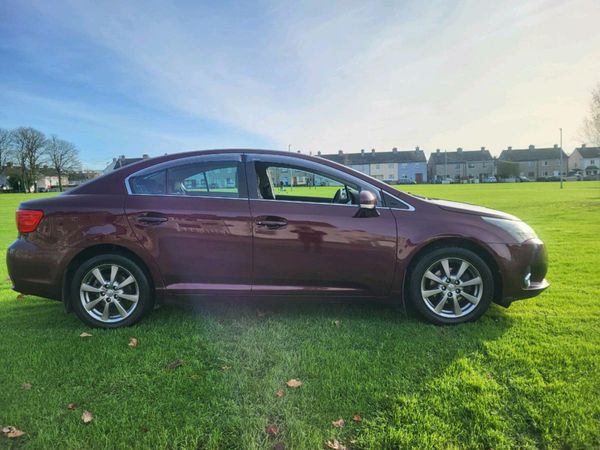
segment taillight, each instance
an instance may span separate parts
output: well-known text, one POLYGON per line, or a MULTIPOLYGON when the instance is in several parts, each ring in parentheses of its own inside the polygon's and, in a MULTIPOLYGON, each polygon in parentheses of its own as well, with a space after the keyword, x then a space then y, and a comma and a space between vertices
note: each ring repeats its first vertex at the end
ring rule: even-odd
POLYGON ((39 224, 43 216, 43 211, 35 210, 30 210, 18 209, 16 212, 16 216, 17 228, 20 233, 29 233, 35 231, 39 224))

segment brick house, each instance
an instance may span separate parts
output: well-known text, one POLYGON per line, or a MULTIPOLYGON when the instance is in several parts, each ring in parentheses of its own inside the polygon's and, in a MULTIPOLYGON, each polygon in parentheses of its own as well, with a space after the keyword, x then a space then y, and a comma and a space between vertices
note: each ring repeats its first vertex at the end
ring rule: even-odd
POLYGON ((464 150, 460 147, 454 152, 442 152, 438 149, 430 155, 428 165, 429 171, 429 175, 431 182, 439 181, 449 178, 456 181, 467 180, 477 180, 481 181, 495 174, 494 160, 489 151, 484 146, 479 150, 464 150))
POLYGON ((510 147, 502 151, 499 157, 500 160, 518 163, 519 167, 519 175, 527 177, 531 179, 542 179, 554 176, 560 176, 561 171, 566 176, 568 162, 568 158, 565 152, 556 145, 551 148, 536 148, 532 144, 526 149, 514 149, 510 147), (562 154, 562 168, 561 165, 561 152, 562 154))

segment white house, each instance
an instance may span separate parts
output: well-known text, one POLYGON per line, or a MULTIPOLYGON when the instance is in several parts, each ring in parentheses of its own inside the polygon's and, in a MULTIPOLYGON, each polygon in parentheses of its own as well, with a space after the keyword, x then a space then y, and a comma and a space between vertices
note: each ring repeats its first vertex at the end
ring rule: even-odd
POLYGON ((568 165, 569 171, 578 172, 585 176, 592 176, 600 174, 600 147, 587 147, 584 143, 582 146, 575 149, 568 158, 568 165))

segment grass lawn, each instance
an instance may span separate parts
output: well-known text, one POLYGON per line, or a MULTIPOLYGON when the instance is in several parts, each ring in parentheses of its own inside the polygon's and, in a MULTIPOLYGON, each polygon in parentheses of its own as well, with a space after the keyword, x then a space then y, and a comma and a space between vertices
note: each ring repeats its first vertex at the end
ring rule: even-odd
MULTIPOLYGON (((64 315, 61 303, 33 297, 18 298, 9 286, 4 263, 0 264, 0 426, 13 425, 27 434, 12 440, 0 435, 0 448, 179 448, 268 449, 281 442, 288 449, 320 449, 332 438, 351 448, 600 448, 600 182, 569 182, 561 192, 557 183, 407 186, 401 187, 414 193, 475 203, 511 212, 530 223, 549 247, 551 289, 537 298, 516 303, 507 310, 495 305, 479 322, 455 327, 438 327, 396 314, 390 306, 364 303, 317 303, 205 302, 189 309, 163 307, 136 327, 109 331, 87 329, 74 315, 64 315), (83 410, 91 411, 95 419, 86 425, 81 420, 83 410), (284 385, 292 377, 304 382, 295 390, 284 385), (278 425, 278 435, 272 438, 264 429, 271 424, 278 425), (179 358, 184 364, 171 370, 165 365, 179 358), (332 421, 342 418, 347 422, 343 428, 333 427, 332 421), (137 349, 128 348, 130 336, 139 339, 137 349), (363 422, 353 422, 353 415, 360 415, 363 422), (74 411, 67 408, 68 403, 77 403, 74 411), (85 330, 93 336, 78 337, 85 330)), ((0 195, 0 248, 3 252, 15 237, 14 210, 25 195, 0 195)))

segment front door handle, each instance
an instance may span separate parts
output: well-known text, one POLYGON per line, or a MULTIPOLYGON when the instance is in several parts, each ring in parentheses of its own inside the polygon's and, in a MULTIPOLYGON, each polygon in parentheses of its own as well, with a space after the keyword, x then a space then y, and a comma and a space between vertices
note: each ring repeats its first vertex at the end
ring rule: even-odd
POLYGON ((255 223, 257 227, 264 227, 270 230, 280 229, 286 227, 288 222, 285 218, 274 216, 263 216, 256 218, 255 223))
POLYGON ((137 216, 136 220, 141 223, 151 225, 157 225, 165 222, 169 219, 164 215, 160 213, 152 212, 147 212, 149 213, 144 213, 137 216))

